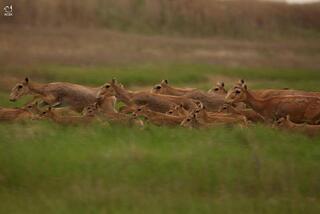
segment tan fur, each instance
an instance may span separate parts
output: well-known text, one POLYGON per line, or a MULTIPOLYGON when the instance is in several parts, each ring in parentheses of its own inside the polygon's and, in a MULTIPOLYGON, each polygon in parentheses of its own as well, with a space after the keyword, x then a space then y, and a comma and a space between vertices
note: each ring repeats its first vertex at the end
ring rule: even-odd
POLYGON ((206 124, 213 123, 232 124, 240 124, 247 125, 247 121, 245 116, 241 115, 236 115, 221 113, 214 113, 210 114, 206 111, 204 107, 201 108, 196 110, 195 112, 196 118, 199 123, 204 125, 206 124))
POLYGON ((242 115, 246 117, 249 120, 253 122, 265 122, 264 118, 258 113, 251 109, 241 109, 233 107, 232 105, 225 104, 220 108, 219 112, 224 113, 230 113, 236 115, 242 115))
POLYGON ((43 111, 41 115, 43 118, 47 118, 59 124, 66 125, 72 125, 85 124, 83 125, 89 124, 95 121, 99 121, 94 115, 76 116, 59 115, 52 107, 49 107, 47 110, 43 111))
POLYGON ((0 121, 23 121, 28 120, 39 119, 38 111, 39 113, 39 111, 37 107, 37 103, 29 103, 24 106, 25 107, 19 108, 0 108, 0 121))
POLYGON ((165 113, 171 108, 176 105, 182 104, 184 108, 189 109, 193 109, 197 107, 193 100, 185 97, 165 95, 160 94, 156 94, 148 92, 135 92, 129 91, 120 86, 114 79, 110 84, 105 84, 97 94, 103 94, 106 96, 116 96, 117 100, 124 102, 128 106, 138 106, 145 105, 149 108, 154 111, 165 113))
POLYGON ((293 121, 299 123, 306 122, 311 124, 315 124, 320 118, 320 97, 313 96, 299 95, 279 95, 264 99, 256 97, 252 93, 248 91, 246 85, 239 87, 238 85, 229 91, 226 97, 226 102, 230 103, 245 102, 249 106, 255 111, 260 114, 265 118, 271 120, 276 120, 289 114, 293 121))
POLYGON ((95 103, 85 108, 83 114, 86 115, 92 116, 96 115, 101 117, 107 119, 107 121, 113 123, 117 123, 132 126, 130 125, 135 125, 141 127, 145 126, 144 125, 143 121, 139 119, 135 118, 130 115, 128 115, 120 112, 107 111, 109 112, 104 111, 105 109, 98 104, 100 103, 95 103))
MULTIPOLYGON (((251 93, 253 95, 256 97, 261 98, 268 98, 276 96, 293 95, 297 95, 316 96, 320 96, 320 92, 309 92, 300 90, 284 89, 262 89, 258 90, 252 90, 251 93)), ((240 80, 237 85, 241 87, 245 85, 245 81, 244 80, 240 80)))
POLYGON ((147 118, 150 122, 156 125, 164 125, 175 126, 179 125, 183 121, 184 117, 173 116, 158 112, 153 111, 149 109, 145 106, 140 106, 133 114, 133 116, 137 117, 138 116, 143 116, 147 118))
POLYGON ((227 93, 227 89, 226 91, 224 82, 217 82, 215 87, 212 88, 208 90, 208 93, 218 94, 222 95, 226 95, 227 93))
POLYGON ((189 113, 185 108, 184 110, 183 105, 176 105, 167 112, 166 113, 170 115, 175 116, 185 117, 189 115, 189 113))
POLYGON ((182 96, 185 95, 190 92, 196 91, 199 89, 193 88, 183 88, 173 87, 169 85, 167 80, 162 80, 161 83, 154 86, 151 91, 152 91, 152 93, 168 95, 178 96, 182 96))
POLYGON ((36 83, 34 82, 30 82, 27 77, 23 82, 16 84, 13 88, 10 95, 10 100, 15 101, 21 97, 30 94, 42 99, 43 101, 52 106, 59 104, 68 106, 78 112, 82 112, 83 108, 95 102, 97 93, 101 87, 95 88, 75 84, 63 82, 57 82, 45 84, 36 83))
POLYGON ((288 130, 294 132, 298 132, 306 134, 310 136, 315 136, 320 135, 320 125, 301 124, 299 124, 295 123, 290 120, 290 116, 288 116, 286 117, 280 118, 280 119, 276 121, 276 126, 280 128, 288 130))

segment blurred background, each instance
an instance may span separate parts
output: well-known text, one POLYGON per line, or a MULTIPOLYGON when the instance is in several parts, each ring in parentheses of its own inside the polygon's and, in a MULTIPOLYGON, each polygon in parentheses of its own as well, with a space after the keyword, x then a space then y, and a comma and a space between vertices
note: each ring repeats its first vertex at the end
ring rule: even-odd
POLYGON ((0 72, 3 77, 0 81, 0 89, 6 93, 16 81, 25 76, 42 81, 68 81, 94 85, 102 84, 113 76, 117 76, 123 83, 140 86, 153 84, 164 78, 171 79, 175 84, 193 85, 205 89, 209 87, 217 80, 233 81, 240 77, 252 81, 252 87, 292 87, 310 90, 320 89, 315 83, 320 77, 320 3, 316 1, 300 0, 274 1, 238 0, 94 0, 89 1, 69 0, 39 0, 35 1, 25 0, 4 0, 1 6, 13 5, 13 16, 0 16, 0 72))

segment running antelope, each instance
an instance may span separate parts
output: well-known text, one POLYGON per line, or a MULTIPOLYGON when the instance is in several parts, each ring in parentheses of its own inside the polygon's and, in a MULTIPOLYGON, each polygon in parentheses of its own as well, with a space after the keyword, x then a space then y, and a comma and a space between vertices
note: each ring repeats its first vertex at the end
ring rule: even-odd
POLYGON ((300 123, 306 122, 312 124, 317 124, 320 119, 320 97, 315 96, 299 95, 283 95, 273 96, 269 98, 261 98, 253 94, 248 90, 246 85, 241 85, 243 86, 236 85, 233 89, 229 91, 226 97, 226 102, 231 104, 239 102, 243 102, 253 109, 255 111, 260 114, 266 119, 272 120, 276 120, 287 115, 290 116, 293 122, 300 123))
POLYGON ((179 104, 181 105, 177 105, 170 109, 167 113, 168 114, 174 116, 180 116, 185 117, 189 115, 189 113, 185 108, 184 110, 183 105, 179 104))
POLYGON ((194 111, 194 113, 196 116, 197 121, 201 124, 205 125, 206 124, 214 123, 231 124, 242 124, 246 126, 247 124, 247 120, 245 116, 241 115, 235 115, 223 113, 208 113, 203 105, 202 107, 194 111))
MULTIPOLYGON (((179 96, 195 100, 201 101, 206 107, 208 111, 217 111, 224 102, 224 99, 225 95, 209 93, 201 91, 200 90, 191 88, 192 89, 186 88, 188 89, 176 88, 172 87, 168 85, 168 81, 164 80, 163 80, 160 85, 157 85, 153 87, 153 93, 157 94, 170 95, 179 96)), ((189 110, 188 108, 185 109, 189 110)))
POLYGON ((168 84, 168 80, 162 80, 161 83, 154 86, 153 85, 152 92, 152 93, 168 95, 178 96, 182 96, 186 94, 194 91, 198 91, 198 89, 194 88, 183 88, 173 87, 168 84))
POLYGON ((156 94, 148 92, 134 92, 127 90, 123 87, 118 84, 114 78, 111 83, 106 83, 100 90, 97 94, 105 94, 105 96, 115 96, 118 100, 123 102, 128 106, 136 106, 134 105, 140 106, 145 105, 152 110, 155 111, 164 113, 170 110, 173 106, 177 105, 182 104, 185 109, 193 109, 197 107, 193 100, 185 97, 175 96, 156 94))
POLYGON ((40 114, 42 118, 47 118, 59 124, 68 125, 88 124, 92 122, 97 121, 99 122, 99 119, 92 114, 88 114, 81 116, 65 116, 67 115, 62 116, 58 113, 57 113, 55 109, 50 106, 40 114))
POLYGON ((39 110, 37 106, 39 104, 36 102, 32 102, 34 103, 29 103, 24 106, 25 107, 19 108, 0 108, 0 121, 22 121, 29 120, 40 119, 39 114, 38 116, 39 110))
POLYGON ((224 82, 217 82, 216 85, 216 87, 209 89, 208 92, 209 93, 224 95, 228 94, 227 93, 227 89, 226 91, 224 82))
POLYGON ((315 136, 320 135, 320 125, 301 124, 298 124, 291 121, 289 115, 285 116, 287 117, 283 117, 276 121, 275 125, 280 128, 290 131, 303 133, 308 135, 312 137, 313 136, 315 136))
POLYGON ((230 113, 236 115, 242 115, 246 117, 249 120, 253 122, 265 122, 264 118, 258 113, 253 110, 248 108, 244 109, 240 109, 236 108, 231 105, 227 104, 225 104, 220 108, 219 112, 224 113, 230 113))
POLYGON ((163 113, 153 111, 148 108, 149 107, 143 106, 141 106, 137 108, 137 109, 133 114, 134 117, 142 116, 146 118, 147 120, 156 125, 161 125, 178 126, 183 121, 185 117, 173 116, 163 113))
MULTIPOLYGON (((68 106, 78 112, 82 112, 83 108, 95 102, 96 100, 96 95, 100 88, 101 87, 94 88, 71 83, 61 82, 57 82, 44 84, 32 82, 26 77, 25 80, 16 84, 13 88, 10 95, 10 101, 16 101, 21 97, 27 95, 33 95, 35 99, 40 98, 46 103, 51 106, 56 106, 61 105, 68 106)), ((111 98, 110 101, 111 105, 115 103, 115 98, 112 100, 111 98)))
POLYGON ((84 116, 88 115, 89 116, 99 116, 99 117, 107 120, 108 122, 113 123, 117 123, 127 125, 135 125, 141 127, 145 126, 144 125, 143 121, 130 115, 119 112, 116 112, 112 111, 106 112, 105 109, 102 108, 98 102, 93 104, 92 104, 84 109, 83 114, 84 116))

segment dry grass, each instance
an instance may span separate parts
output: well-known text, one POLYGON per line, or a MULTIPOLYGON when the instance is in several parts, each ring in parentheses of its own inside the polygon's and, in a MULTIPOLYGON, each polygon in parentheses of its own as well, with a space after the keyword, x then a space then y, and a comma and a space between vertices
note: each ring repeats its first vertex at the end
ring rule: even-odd
POLYGON ((300 35, 307 36, 319 36, 320 24, 319 16, 320 12, 320 4, 306 5, 287 5, 282 3, 266 2, 261 2, 253 0, 230 1, 210 0, 96 0, 86 1, 70 0, 66 1, 62 0, 40 0, 36 1, 22 0, 13 0, 13 4, 15 8, 15 15, 13 18, 0 20, 0 22, 22 25, 53 26, 80 26, 84 27, 101 26, 114 29, 129 31, 152 33, 156 33, 183 34, 203 36, 218 35, 234 37, 249 38, 259 37, 268 38, 276 36, 296 37, 300 35))
POLYGON ((0 34, 0 41, 1 45, 0 54, 0 63, 2 67, 7 66, 15 66, 20 65, 25 66, 37 64, 93 65, 97 66, 125 64, 133 64, 149 62, 168 63, 172 62, 179 63, 208 63, 218 65, 233 67, 243 66, 248 67, 271 67, 300 68, 319 68, 320 50, 320 43, 316 40, 286 40, 266 41, 262 42, 256 41, 241 41, 233 39, 214 38, 210 39, 196 39, 176 37, 158 36, 151 36, 123 33, 108 30, 98 29, 84 29, 72 27, 56 28, 28 27, 18 27, 13 31, 11 26, 1 26, 0 30, 7 33, 0 34))

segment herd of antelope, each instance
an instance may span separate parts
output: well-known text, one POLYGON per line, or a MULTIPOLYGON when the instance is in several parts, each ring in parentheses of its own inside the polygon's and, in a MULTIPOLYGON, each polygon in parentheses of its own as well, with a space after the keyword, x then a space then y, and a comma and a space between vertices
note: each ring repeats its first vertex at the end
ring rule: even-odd
POLYGON ((44 84, 33 82, 26 78, 21 82, 17 83, 12 89, 10 96, 10 101, 15 101, 26 95, 32 95, 33 99, 22 108, 0 108, 0 121, 14 121, 44 119, 48 119, 61 124, 77 124, 82 123, 87 124, 95 121, 109 124, 118 123, 143 127, 146 122, 161 126, 179 126, 191 128, 204 128, 224 125, 246 127, 256 123, 263 123, 284 129, 305 133, 311 136, 320 135, 320 92, 308 92, 299 90, 283 89, 249 90, 243 80, 239 81, 228 92, 223 82, 218 82, 216 86, 206 92, 195 88, 179 88, 171 86, 167 80, 163 80, 149 91, 132 91, 128 90, 114 79, 99 87, 89 87, 71 83, 59 82, 44 84), (117 105, 120 101, 123 105, 117 105))

